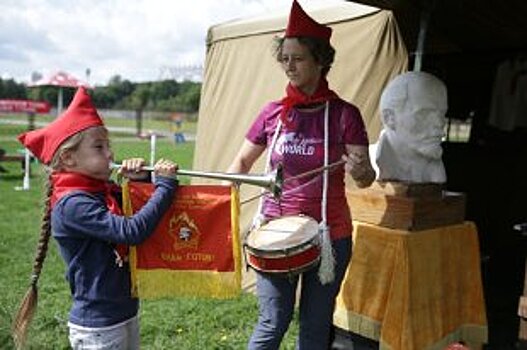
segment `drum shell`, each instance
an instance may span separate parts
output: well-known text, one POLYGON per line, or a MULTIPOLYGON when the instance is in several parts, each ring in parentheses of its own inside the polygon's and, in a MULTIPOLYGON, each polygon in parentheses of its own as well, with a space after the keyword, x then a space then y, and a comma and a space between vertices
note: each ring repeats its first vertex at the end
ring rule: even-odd
MULTIPOLYGON (((271 248, 268 246, 266 248, 256 247, 258 241, 258 237, 251 240, 248 236, 244 243, 244 248, 247 264, 255 270, 266 273, 283 274, 295 274, 303 272, 311 268, 319 262, 320 258, 320 246, 318 230, 318 223, 313 219, 306 216, 293 216, 276 219, 273 223, 267 223, 271 227, 279 225, 283 222, 290 223, 293 227, 298 226, 298 233, 293 231, 293 235, 298 235, 289 241, 286 238, 283 246, 271 248)), ((271 231, 275 233, 281 234, 282 230, 278 229, 275 231, 263 224, 261 230, 255 234, 264 234, 271 231)), ((277 244, 281 242, 274 242, 269 245, 277 244)), ((285 233, 290 233, 286 228, 285 233)))
POLYGON ((319 245, 318 241, 318 237, 314 237, 313 239, 302 243, 296 246, 286 247, 279 249, 261 249, 253 247, 247 244, 244 245, 245 249, 253 255, 258 256, 264 258, 273 259, 286 258, 298 254, 300 254, 316 245, 319 245))
POLYGON ((246 254, 246 260, 249 266, 256 270, 264 273, 281 274, 285 274, 289 275, 302 273, 312 268, 317 265, 320 259, 320 248, 317 246, 312 246, 302 252, 291 256, 275 258, 263 257, 250 254, 252 253, 246 254))

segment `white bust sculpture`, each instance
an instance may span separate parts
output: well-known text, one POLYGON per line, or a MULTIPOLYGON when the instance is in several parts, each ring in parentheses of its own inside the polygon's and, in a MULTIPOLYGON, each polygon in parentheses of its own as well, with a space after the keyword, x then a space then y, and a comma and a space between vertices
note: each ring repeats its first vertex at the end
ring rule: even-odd
POLYGON ((382 94, 380 101, 381 117, 384 128, 381 132, 376 153, 376 161, 379 171, 378 180, 387 181, 397 181, 421 183, 446 183, 446 175, 442 159, 441 141, 445 134, 444 129, 446 121, 445 114, 447 110, 447 92, 445 84, 435 76, 424 72, 408 72, 398 76, 387 85, 382 94))

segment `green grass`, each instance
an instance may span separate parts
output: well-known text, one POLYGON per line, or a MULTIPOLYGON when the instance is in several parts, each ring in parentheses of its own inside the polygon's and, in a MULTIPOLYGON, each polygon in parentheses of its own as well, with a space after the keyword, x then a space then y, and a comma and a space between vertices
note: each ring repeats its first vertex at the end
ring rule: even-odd
MULTIPOLYGON (((143 130, 144 132, 148 132, 149 130, 170 131, 174 129, 174 123, 168 120, 161 120, 145 117, 142 122, 143 130)), ((135 119, 108 117, 101 116, 104 118, 105 124, 109 127, 128 127, 135 128, 135 119)), ((19 121, 26 123, 28 123, 28 116, 25 114, 0 114, 0 118, 19 121)), ((197 122, 186 121, 181 124, 181 132, 190 133, 196 133, 197 122)), ((48 123, 55 119, 55 116, 51 115, 36 115, 34 120, 38 123, 41 122, 48 123)), ((0 128, 4 128, 4 125, 0 123, 0 128)))
MULTIPOLYGON (((27 129, 23 126, 18 125, 0 124, 0 136, 8 140, 7 142, 11 146, 15 146, 19 148, 22 147, 16 140, 15 136, 20 133, 26 130, 27 129)), ((0 141, 0 143, 1 147, 5 149, 6 148, 6 141, 0 141)))
MULTIPOLYGON (((228 300, 181 298, 142 301, 140 314, 142 349, 245 349, 257 317, 257 301, 254 295, 245 293, 239 298, 228 300)), ((39 235, 42 208, 43 180, 41 166, 37 163, 32 164, 31 188, 27 191, 15 191, 15 187, 21 185, 23 177, 20 162, 1 163, 9 172, 0 176, 0 349, 15 349, 9 334, 12 320, 22 298, 28 287, 34 254, 39 235)), ((39 283, 39 305, 29 333, 28 349, 68 349, 67 320, 70 303, 69 289, 64 278, 64 265, 52 239, 39 283)), ((166 138, 160 138, 157 147, 157 156, 172 159, 185 169, 192 169, 194 143, 176 144, 166 138)), ((130 136, 118 135, 111 141, 116 160, 134 156, 141 156, 148 160, 150 153, 150 140, 141 140, 130 136)), ((14 153, 21 148, 16 139, 16 135, 25 130, 25 126, 0 125, 0 147, 14 153)), ((282 349, 294 349, 294 343, 298 328, 298 322, 296 317, 283 343, 282 349)))

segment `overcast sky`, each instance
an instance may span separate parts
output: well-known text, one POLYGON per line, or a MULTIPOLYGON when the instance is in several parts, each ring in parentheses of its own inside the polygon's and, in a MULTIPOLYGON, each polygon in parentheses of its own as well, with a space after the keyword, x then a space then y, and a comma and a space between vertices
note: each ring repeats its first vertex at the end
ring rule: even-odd
MULTIPOLYGON (((117 75, 134 82, 157 80, 169 73, 165 67, 202 65, 204 61, 206 32, 210 26, 235 19, 251 17, 278 11, 289 12, 291 0, 0 0, 0 76, 4 79, 12 78, 19 82, 30 82, 32 73, 37 72, 46 76, 60 69, 97 85, 105 85, 111 77, 117 75), (91 74, 86 74, 88 68, 91 74)), ((299 0, 300 4, 306 6, 319 6, 323 0, 299 0)), ((323 1, 333 3, 340 0, 323 1)))

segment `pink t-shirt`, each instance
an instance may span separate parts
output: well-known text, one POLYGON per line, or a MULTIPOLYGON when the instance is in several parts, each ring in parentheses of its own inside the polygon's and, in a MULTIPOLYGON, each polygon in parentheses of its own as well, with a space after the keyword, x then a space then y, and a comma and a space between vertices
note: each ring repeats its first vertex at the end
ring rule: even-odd
MULTIPOLYGON (((288 179, 324 165, 324 107, 316 111, 305 112, 293 108, 289 116, 295 126, 294 130, 287 130, 283 124, 271 157, 271 168, 274 169, 278 163, 282 163, 284 172, 284 184, 282 196, 278 201, 271 196, 266 196, 264 200, 263 213, 267 218, 273 218, 289 215, 305 214, 320 222, 321 218, 322 188, 323 180, 322 172, 292 180, 288 179)), ((329 105, 329 164, 340 160, 342 155, 346 153, 345 145, 368 145, 368 139, 359 109, 348 102, 339 99, 331 101, 329 105)), ((344 176, 344 165, 330 169, 329 177, 327 218, 332 240, 351 235, 351 217, 345 195, 344 176)), ((247 133, 246 138, 253 143, 270 147, 282 107, 279 102, 272 102, 265 106, 256 119, 247 133)))

